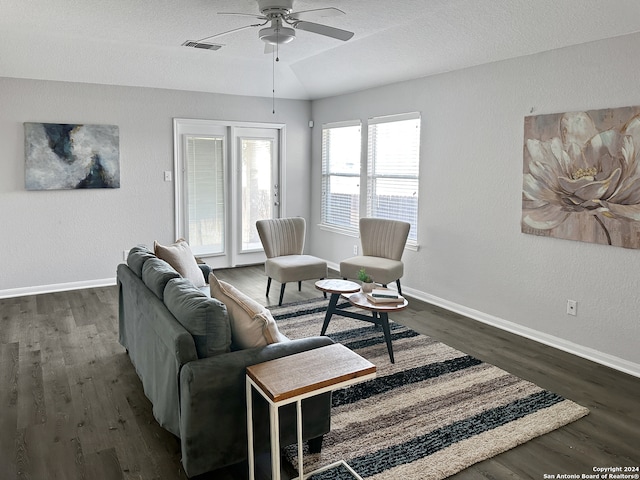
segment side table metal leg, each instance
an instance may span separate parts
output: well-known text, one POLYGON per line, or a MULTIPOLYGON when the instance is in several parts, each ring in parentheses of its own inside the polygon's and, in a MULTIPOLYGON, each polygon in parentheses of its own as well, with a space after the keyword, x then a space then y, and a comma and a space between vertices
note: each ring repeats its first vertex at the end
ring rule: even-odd
POLYGON ((252 408, 252 387, 248 377, 246 379, 246 394, 247 416, 247 426, 248 448, 248 458, 249 476, 249 480, 255 480, 254 450, 253 439, 253 431, 252 408))
POLYGON ((331 318, 333 314, 336 310, 337 303, 340 296, 340 294, 332 293, 329 302, 320 335, 324 335, 328 327, 331 318))
POLYGON ((297 421, 297 430, 298 452, 298 479, 304 479, 303 464, 303 446, 302 423, 302 414, 301 401, 300 399, 296 401, 297 421))
POLYGON ((381 321, 381 325, 383 330, 386 343, 391 363, 395 363, 394 358, 393 349, 391 339, 390 329, 388 319, 388 314, 385 312, 379 312, 379 316, 381 321))
POLYGON ((279 430, 279 416, 278 407, 270 403, 269 405, 270 417, 271 452, 272 474, 272 480, 281 480, 280 455, 279 430))

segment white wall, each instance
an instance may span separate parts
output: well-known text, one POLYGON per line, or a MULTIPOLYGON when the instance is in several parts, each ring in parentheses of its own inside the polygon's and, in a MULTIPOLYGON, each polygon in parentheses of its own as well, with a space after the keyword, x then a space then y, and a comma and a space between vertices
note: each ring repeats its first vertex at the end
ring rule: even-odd
POLYGON ((418 252, 405 251, 404 289, 433 302, 640 376, 639 320, 639 291, 640 251, 522 234, 520 230, 523 160, 523 120, 526 115, 639 105, 640 34, 562 49, 313 102, 312 174, 311 251, 335 264, 351 255, 356 239, 318 229, 320 206, 321 125, 328 122, 361 119, 364 125, 368 117, 413 111, 422 112, 421 182, 419 212, 418 252), (576 318, 565 313, 567 298, 579 301, 576 318))
POLYGON ((289 182, 284 207, 286 214, 308 217, 310 200, 308 191, 310 135, 310 103, 306 101, 276 100, 276 115, 272 114, 271 99, 152 89, 0 78, 0 229, 3 241, 0 250, 0 297, 115 282, 116 265, 123 260, 123 251, 139 243, 152 244, 155 239, 166 244, 174 240, 174 185, 163 181, 163 171, 173 169, 173 117, 242 121, 285 123, 287 163, 285 175, 289 182), (120 126, 121 188, 100 190, 26 191, 24 187, 24 122, 79 123, 111 124, 120 126))

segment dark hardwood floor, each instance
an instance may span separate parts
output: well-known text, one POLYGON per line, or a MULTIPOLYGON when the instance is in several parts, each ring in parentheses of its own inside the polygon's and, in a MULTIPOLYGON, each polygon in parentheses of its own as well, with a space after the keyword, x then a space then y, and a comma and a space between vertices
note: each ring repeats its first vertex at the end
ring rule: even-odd
MULTIPOLYGON (((150 405, 127 355, 117 340, 117 290, 115 286, 0 300, 0 480, 11 479, 186 479, 180 464, 180 450, 178 440, 155 423, 150 405)), ((410 308, 394 315, 394 320, 566 397, 591 409, 587 417, 467 469, 452 477, 461 480, 488 479, 543 479, 544 475, 573 474, 593 474, 593 467, 640 467, 640 379, 505 332, 425 303, 410 299, 410 308)), ((266 305, 277 303, 279 285, 274 285, 269 301, 264 296, 266 281, 261 266, 216 271, 217 275, 266 305)), ((304 282, 301 293, 293 284, 286 287, 285 302, 320 296, 312 282, 304 282)), ((229 480, 246 478, 246 466, 239 465, 205 475, 201 479, 229 480)))

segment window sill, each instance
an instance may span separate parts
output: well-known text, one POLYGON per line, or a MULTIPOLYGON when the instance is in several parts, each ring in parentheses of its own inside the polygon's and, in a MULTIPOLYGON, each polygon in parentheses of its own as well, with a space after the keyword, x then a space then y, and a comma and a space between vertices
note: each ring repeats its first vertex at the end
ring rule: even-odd
POLYGON ((412 242, 408 241, 405 246, 405 247, 406 250, 417 251, 415 252, 419 251, 420 246, 415 242, 412 242))
POLYGON ((337 227, 325 224, 318 224, 318 227, 322 230, 347 236, 359 238, 359 232, 356 230, 345 228, 337 227))
MULTIPOLYGON (((343 235, 352 237, 359 238, 359 232, 351 229, 341 228, 324 224, 318 224, 317 226, 322 230, 343 235)), ((408 241, 407 242, 404 249, 418 252, 420 248, 418 242, 408 241)))

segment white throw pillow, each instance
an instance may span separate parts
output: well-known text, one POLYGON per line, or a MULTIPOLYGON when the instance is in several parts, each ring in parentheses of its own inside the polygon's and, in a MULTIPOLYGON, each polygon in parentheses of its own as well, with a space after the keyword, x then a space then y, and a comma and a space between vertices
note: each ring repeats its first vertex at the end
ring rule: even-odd
POLYGON ((219 280, 212 272, 209 277, 211 296, 226 305, 231 327, 233 345, 239 349, 253 348, 288 340, 288 338, 280 333, 270 311, 262 305, 241 292, 236 288, 226 282, 219 280))
POLYGON ((154 252, 156 256, 170 264, 183 278, 187 278, 197 287, 202 287, 206 285, 203 273, 198 266, 195 258, 187 242, 183 239, 178 239, 175 243, 169 246, 163 246, 154 240, 154 252))

